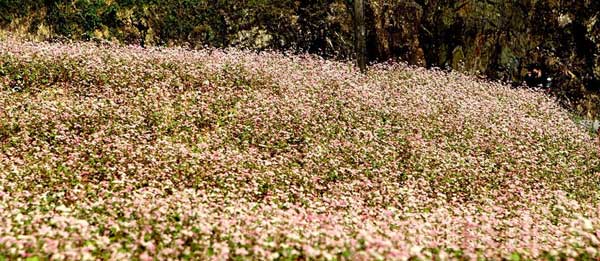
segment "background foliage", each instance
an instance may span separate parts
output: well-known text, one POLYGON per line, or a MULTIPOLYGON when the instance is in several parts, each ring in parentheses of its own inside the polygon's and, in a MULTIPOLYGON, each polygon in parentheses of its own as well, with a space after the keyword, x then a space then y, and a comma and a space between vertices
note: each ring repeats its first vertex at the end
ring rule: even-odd
MULTIPOLYGON (((473 1, 426 0, 370 0, 368 6, 369 58, 374 61, 398 59, 417 65, 455 69, 521 84, 532 65, 541 67, 545 78, 552 78, 553 90, 562 101, 583 114, 594 114, 599 110, 600 67, 600 3, 596 1, 528 0, 473 1)), ((145 45, 185 45, 195 48, 207 45, 219 47, 234 46, 261 50, 276 49, 306 51, 340 59, 350 58, 352 53, 352 20, 349 2, 344 0, 297 1, 287 0, 185 0, 181 1, 169 0, 0 0, 0 27, 41 38, 105 39, 145 45)))

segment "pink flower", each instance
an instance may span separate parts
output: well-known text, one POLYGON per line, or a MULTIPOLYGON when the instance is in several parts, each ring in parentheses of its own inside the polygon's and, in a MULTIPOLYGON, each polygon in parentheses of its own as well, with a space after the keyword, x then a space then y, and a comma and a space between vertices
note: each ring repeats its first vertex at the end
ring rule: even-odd
POLYGON ((151 261, 155 259, 147 253, 149 252, 144 251, 139 257, 140 261, 151 261))

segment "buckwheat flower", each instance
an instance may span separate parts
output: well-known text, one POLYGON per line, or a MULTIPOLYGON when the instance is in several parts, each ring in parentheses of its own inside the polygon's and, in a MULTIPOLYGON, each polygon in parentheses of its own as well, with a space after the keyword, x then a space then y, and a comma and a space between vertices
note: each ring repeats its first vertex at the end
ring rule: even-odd
POLYGON ((149 252, 144 251, 139 257, 140 261, 151 261, 155 259, 147 253, 149 252))
POLYGON ((245 248, 241 247, 235 250, 235 254, 241 256, 245 256, 249 254, 249 253, 245 248))
POLYGON ((49 239, 45 239, 45 241, 43 247, 45 252, 50 253, 55 253, 58 251, 59 241, 57 240, 49 239))
POLYGON ((321 251, 317 249, 316 249, 309 245, 305 245, 304 247, 303 245, 303 251, 308 257, 312 257, 313 258, 318 257, 321 253, 321 251))
POLYGON ((149 253, 155 253, 156 249, 156 247, 154 243, 152 242, 147 242, 146 244, 145 242, 145 247, 149 253))
POLYGON ((582 224, 582 228, 586 231, 592 231, 594 228, 593 224, 591 220, 586 218, 582 218, 581 220, 582 224))

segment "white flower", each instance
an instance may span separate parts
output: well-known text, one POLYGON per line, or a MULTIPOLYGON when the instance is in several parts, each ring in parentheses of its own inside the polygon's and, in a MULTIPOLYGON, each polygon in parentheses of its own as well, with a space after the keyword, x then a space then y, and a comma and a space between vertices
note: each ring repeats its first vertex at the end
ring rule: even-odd
POLYGON ((584 230, 589 231, 593 230, 593 225, 592 221, 586 218, 583 218, 582 221, 582 226, 584 230))

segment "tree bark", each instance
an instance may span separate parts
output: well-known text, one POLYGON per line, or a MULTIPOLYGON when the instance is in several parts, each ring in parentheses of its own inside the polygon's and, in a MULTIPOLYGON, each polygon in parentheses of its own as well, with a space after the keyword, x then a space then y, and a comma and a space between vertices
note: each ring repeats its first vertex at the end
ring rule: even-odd
POLYGON ((357 65, 362 73, 366 72, 366 65, 367 61, 366 50, 366 37, 365 14, 365 5, 364 0, 354 0, 354 7, 355 45, 356 57, 357 65))

